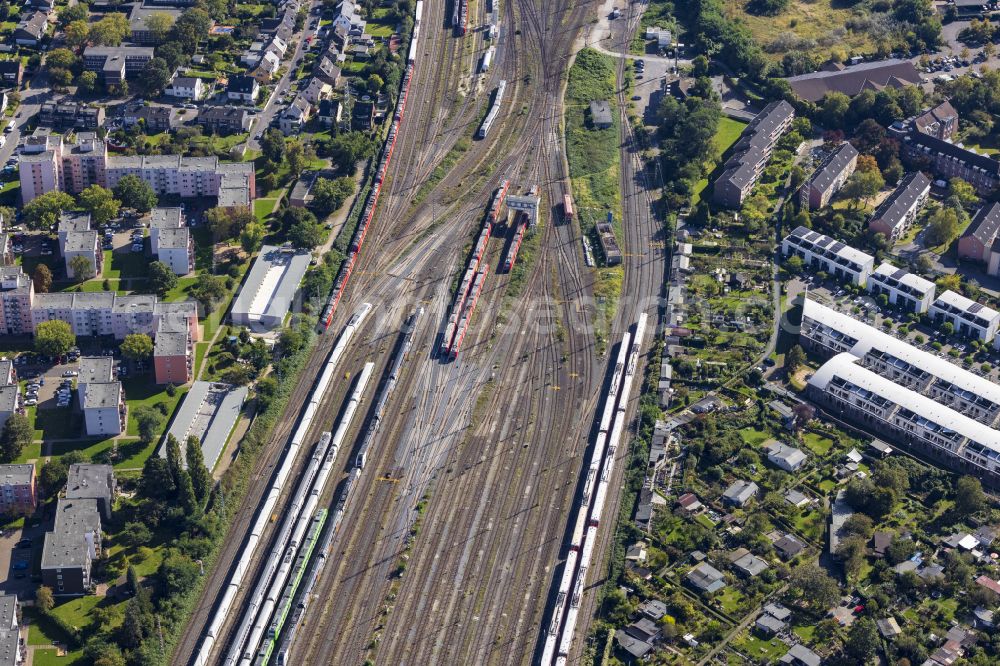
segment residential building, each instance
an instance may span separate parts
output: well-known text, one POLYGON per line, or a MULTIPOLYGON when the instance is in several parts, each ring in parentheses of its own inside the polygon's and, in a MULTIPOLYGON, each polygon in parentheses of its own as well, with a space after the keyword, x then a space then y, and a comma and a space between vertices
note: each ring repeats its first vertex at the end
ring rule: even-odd
POLYGON ((11 88, 16 88, 20 86, 22 81, 24 70, 24 65, 22 59, 18 58, 9 60, 0 60, 0 83, 11 88))
POLYGON ((930 191, 930 180, 920 172, 916 171, 904 177, 893 192, 877 209, 869 221, 869 229, 874 232, 883 234, 891 244, 897 242, 910 227, 915 220, 919 212, 926 202, 930 191))
POLYGON ((807 463, 807 457, 804 452, 797 448, 789 446, 779 442, 775 441, 765 445, 768 461, 772 464, 787 472, 795 472, 801 469, 807 463))
POLYGON ((156 302, 154 309, 154 316, 155 320, 154 331, 178 331, 186 327, 192 341, 198 341, 200 337, 200 328, 198 322, 198 306, 195 301, 169 302, 156 302))
POLYGON ((34 289, 32 280, 24 274, 20 266, 0 266, 0 334, 9 335, 25 335, 33 332, 31 309, 34 296, 34 289))
POLYGON ((948 290, 939 295, 937 299, 931 304, 928 313, 932 320, 939 326, 948 321, 952 325, 955 333, 971 339, 989 342, 995 338, 1000 324, 1000 313, 982 304, 967 298, 955 292, 948 290))
POLYGON ((45 35, 48 23, 48 18, 46 13, 41 11, 36 11, 30 16, 26 14, 15 26, 12 36, 15 43, 21 46, 37 46, 45 35))
POLYGON ((178 116, 172 107, 168 106, 156 105, 158 106, 142 106, 132 111, 128 111, 123 117, 123 122, 125 126, 130 128, 142 122, 147 133, 154 134, 169 131, 176 128, 180 123, 178 116))
POLYGON ((354 0, 342 0, 336 7, 331 29, 336 28, 341 28, 347 30, 349 35, 359 35, 363 34, 366 26, 366 21, 362 19, 354 0))
MULTIPOLYGON (((206 467, 211 470, 219 459, 233 430, 237 423, 248 393, 247 386, 239 387, 217 382, 196 381, 185 395, 166 433, 173 435, 181 445, 182 460, 186 460, 186 449, 188 438, 193 436, 200 442, 206 467)), ((164 444, 159 450, 160 457, 166 457, 166 448, 164 444)))
POLYGON ((310 102, 300 93, 282 112, 279 119, 279 126, 281 130, 286 136, 299 133, 307 122, 311 116, 312 108, 310 102))
POLYGON ((172 97, 197 101, 203 98, 208 90, 202 78, 198 77, 175 76, 168 86, 164 90, 165 95, 172 97))
POLYGON ((990 263, 991 251, 1000 234, 1000 203, 986 204, 982 206, 977 212, 959 240, 957 249, 959 258, 986 264, 990 263))
POLYGON ((151 47, 129 46, 110 47, 106 46, 87 46, 83 53, 85 69, 99 73, 106 84, 118 84, 125 80, 127 76, 133 76, 140 73, 147 62, 153 58, 155 50, 151 47))
POLYGON ((863 63, 848 67, 838 63, 828 63, 819 71, 786 78, 795 95, 801 99, 818 103, 828 92, 839 92, 852 97, 867 89, 877 91, 887 88, 901 88, 911 85, 920 85, 923 81, 912 61, 900 59, 891 59, 880 61, 863 63))
POLYGON ((245 75, 234 75, 229 78, 227 88, 227 98, 231 101, 240 101, 251 105, 255 103, 260 90, 260 86, 257 80, 251 76, 245 75))
POLYGON ((274 246, 263 246, 256 258, 231 307, 230 317, 234 325, 245 326, 257 331, 270 330, 280 326, 291 309, 303 276, 308 268, 311 257, 309 252, 274 246))
POLYGON ((328 128, 333 127, 340 127, 342 123, 343 105, 340 100, 332 99, 324 99, 319 104, 316 117, 318 122, 323 126, 328 128))
POLYGON ((280 57, 272 51, 265 51, 262 55, 252 75, 261 83, 269 82, 280 66, 280 57))
POLYGON ((356 131, 370 131, 374 125, 375 111, 375 103, 370 100, 355 100, 353 104, 351 122, 352 129, 356 131))
POLYGON ((339 89, 343 85, 342 70, 336 60, 323 55, 318 60, 314 70, 314 76, 330 85, 335 89, 339 89))
POLYGON ((77 378, 77 394, 80 408, 83 409, 84 401, 88 386, 95 383, 100 384, 113 382, 115 378, 114 367, 114 361, 112 357, 101 356, 99 357, 81 357, 79 361, 79 374, 77 378))
POLYGON ((725 576, 719 571, 706 562, 702 562, 687 573, 685 578, 688 583, 699 592, 705 594, 711 594, 726 587, 725 576))
POLYGON ((179 229, 184 227, 184 220, 182 208, 176 207, 155 207, 150 213, 150 220, 149 224, 151 253, 154 255, 158 255, 160 251, 159 246, 160 235, 161 231, 179 229))
POLYGON ((899 268, 887 263, 882 263, 867 279, 867 291, 875 298, 881 295, 886 295, 888 303, 905 311, 920 314, 927 312, 935 297, 935 287, 934 283, 904 269, 899 268))
POLYGON ((318 77, 313 77, 305 88, 301 89, 300 96, 302 97, 313 106, 318 105, 320 101, 329 97, 332 91, 332 87, 327 83, 318 77))
POLYGON ((727 504, 739 507, 745 506, 748 502, 759 494, 759 487, 755 482, 742 480, 737 480, 729 486, 722 496, 722 501, 727 504))
POLYGON ((764 169, 774 147, 781 135, 790 127, 794 117, 794 111, 790 104, 784 101, 768 104, 743 131, 741 137, 732 148, 732 154, 725 164, 725 171, 714 184, 714 200, 721 205, 738 208, 749 195, 764 169))
POLYGON ((805 545, 797 538, 791 534, 784 534, 773 544, 776 551, 783 560, 790 560, 805 550, 805 545))
POLYGON ((0 387, 0 431, 11 416, 22 412, 23 408, 23 403, 19 387, 15 384, 0 387))
POLYGON ((193 364, 192 347, 189 334, 186 330, 179 332, 158 332, 155 341, 153 359, 155 379, 157 384, 172 384, 178 386, 185 384, 192 380, 193 364))
POLYGON ((162 42, 162 36, 149 29, 149 20, 156 15, 164 15, 175 21, 183 13, 180 9, 157 6, 150 3, 142 2, 133 4, 129 16, 129 26, 131 34, 131 41, 136 44, 154 46, 162 42))
POLYGON ((787 257, 795 254, 802 258, 804 266, 810 270, 823 271, 836 279, 858 285, 864 285, 874 266, 874 258, 839 241, 801 226, 799 226, 783 239, 782 246, 782 254, 787 257))
POLYGON ((1000 386, 959 366, 898 339, 882 330, 806 298, 804 302, 799 341, 805 350, 823 358, 829 358, 846 351, 858 358, 861 366, 903 387, 917 392, 972 419, 994 427, 1000 420, 1000 386))
POLYGON ((917 131, 945 141, 951 140, 958 128, 959 122, 959 117, 957 112, 947 99, 937 106, 923 112, 913 120, 914 127, 917 131))
POLYGON ((101 515, 104 520, 110 520, 112 513, 115 493, 117 487, 112 465, 101 464, 76 463, 69 466, 65 491, 65 498, 71 500, 94 500, 101 515))
MULTIPOLYGON (((877 335, 870 335, 871 340, 859 341, 852 346, 852 350, 838 353, 820 367, 808 381, 807 395, 838 418, 875 434, 905 445, 956 470, 976 475, 994 485, 1000 478, 1000 431, 994 429, 1000 409, 1000 387, 968 371, 888 336, 897 343, 892 349, 898 353, 894 358, 872 346, 868 354, 859 357, 858 352, 872 343, 887 346, 877 335), (886 358, 894 372, 872 361, 886 358), (912 361, 924 361, 923 365, 913 365, 912 361)), ((804 312, 801 341, 806 344, 811 337, 832 337, 808 330, 812 325, 804 312)), ((808 318, 815 316, 837 324, 837 318, 814 307, 808 318)), ((849 330, 838 334, 852 339, 857 330, 856 326, 839 326, 849 330)), ((879 333, 873 328, 858 322, 869 333, 879 333)))
POLYGON ((592 126, 597 129, 607 129, 613 127, 613 118, 608 100, 592 100, 589 109, 592 126))
POLYGON ((16 594, 7 594, 0 597, 0 666, 17 666, 25 662, 26 656, 22 651, 22 643, 18 623, 18 598, 16 594))
POLYGON ((245 109, 227 106, 213 106, 201 110, 198 115, 197 123, 201 125, 210 133, 225 135, 241 133, 249 131, 254 118, 245 109))
POLYGON ((87 130, 97 130, 105 125, 105 111, 103 107, 94 107, 67 99, 43 102, 38 115, 39 125, 62 129, 73 128, 87 130))
POLYGON ((779 663, 790 666, 820 666, 823 660, 815 653, 800 643, 797 643, 791 647, 787 653, 780 658, 779 663))
POLYGON ((734 569, 742 576, 746 578, 752 578, 759 575, 768 568, 767 562, 751 553, 746 552, 732 562, 734 569))
POLYGON ((160 229, 159 234, 158 250, 157 254, 158 260, 165 264, 177 275, 185 275, 194 271, 194 244, 187 227, 171 229, 160 229))
POLYGON ((12 360, 4 360, 0 362, 0 386, 7 386, 16 384, 18 380, 18 375, 12 360))
POLYGON ((917 168, 930 170, 945 180, 957 177, 969 182, 982 196, 992 192, 1000 182, 1000 161, 988 156, 977 153, 960 146, 924 133, 913 131, 903 136, 901 144, 901 154, 917 168))
POLYGON ((158 195, 174 195, 184 198, 216 196, 220 207, 248 206, 255 197, 255 174, 253 164, 248 162, 220 162, 217 157, 183 157, 179 155, 109 156, 105 142, 92 133, 78 133, 74 143, 64 145, 61 140, 40 136, 27 147, 20 166, 22 197, 24 204, 47 191, 58 189, 75 194, 94 183, 112 190, 124 175, 134 175, 148 183, 158 195))
POLYGON ((103 267, 103 251, 101 247, 98 231, 73 231, 66 235, 63 251, 63 258, 67 277, 74 280, 78 277, 73 267, 73 261, 76 257, 80 256, 87 260, 93 271, 93 278, 101 275, 103 267))
POLYGON ((842 187, 855 170, 859 153, 849 142, 843 142, 826 156, 812 176, 802 185, 801 196, 803 206, 813 210, 825 207, 829 204, 832 198, 842 187))
POLYGON ((93 561, 100 557, 102 547, 101 528, 101 519, 96 499, 69 499, 61 498, 57 501, 55 521, 53 531, 46 534, 40 567, 43 585, 51 588, 56 596, 82 595, 92 591, 91 572, 93 561))
POLYGON ((83 398, 83 409, 85 424, 85 431, 88 436, 110 435, 115 436, 119 435, 125 430, 127 410, 121 383, 116 382, 90 383, 83 398))
POLYGON ((6 464, 0 466, 0 514, 11 515, 29 515, 34 512, 37 505, 36 474, 34 464, 6 464))

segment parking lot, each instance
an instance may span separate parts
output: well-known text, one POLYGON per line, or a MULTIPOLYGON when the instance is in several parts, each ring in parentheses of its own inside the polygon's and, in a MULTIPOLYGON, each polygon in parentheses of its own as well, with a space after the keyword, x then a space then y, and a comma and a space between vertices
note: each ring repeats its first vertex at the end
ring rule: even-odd
POLYGON ((32 562, 38 555, 43 545, 45 525, 33 525, 22 529, 4 530, 0 536, 0 571, 5 576, 0 583, 0 588, 5 593, 15 593, 21 598, 32 598, 35 585, 31 580, 32 562))

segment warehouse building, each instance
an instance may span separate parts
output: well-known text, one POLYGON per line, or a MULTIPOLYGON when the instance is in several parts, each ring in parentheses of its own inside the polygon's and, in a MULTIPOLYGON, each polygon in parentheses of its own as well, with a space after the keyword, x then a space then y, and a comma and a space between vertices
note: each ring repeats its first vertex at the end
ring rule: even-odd
POLYGON ((301 281, 310 263, 311 255, 308 251, 295 250, 291 248, 272 246, 263 246, 232 305, 231 318, 234 325, 245 326, 256 331, 271 330, 281 325, 285 317, 291 310, 301 281))
MULTIPOLYGON (((186 451, 187 439, 192 436, 200 440, 206 467, 210 470, 214 467, 225 447, 227 441, 239 418, 242 407, 248 394, 247 387, 235 387, 224 383, 196 381, 184 398, 166 434, 174 436, 180 444, 182 460, 186 460, 186 451)), ((159 452, 162 458, 166 456, 166 436, 159 452)))

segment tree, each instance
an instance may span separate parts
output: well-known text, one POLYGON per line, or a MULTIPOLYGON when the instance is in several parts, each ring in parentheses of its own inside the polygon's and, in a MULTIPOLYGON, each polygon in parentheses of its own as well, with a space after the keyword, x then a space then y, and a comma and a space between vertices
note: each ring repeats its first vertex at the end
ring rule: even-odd
POLYGON ((138 428, 140 440, 145 444, 150 444, 155 440, 162 422, 162 417, 158 411, 152 408, 145 406, 141 406, 133 410, 138 428))
POLYGON ((948 183, 948 197, 957 197, 963 207, 967 208, 971 208, 977 205, 979 201, 979 197, 974 187, 970 184, 960 178, 951 178, 948 183))
POLYGON ((155 43, 162 43, 166 38, 174 24, 174 20, 171 15, 165 12, 153 12, 146 21, 146 27, 152 35, 155 43))
POLYGON ((151 357, 154 350, 153 340, 147 335, 143 333, 135 333, 131 334, 127 334, 120 346, 121 354, 132 361, 140 361, 151 357))
POLYGON ((260 408, 265 409, 273 399, 278 389, 278 381, 272 376, 268 376, 259 380, 256 385, 256 393, 260 408))
POLYGON ((191 290, 191 294, 202 306, 205 312, 211 311, 216 303, 222 300, 225 296, 227 292, 224 281, 220 276, 212 276, 211 275, 201 277, 198 282, 191 290))
POLYGON ((148 544, 152 539, 152 531, 142 522, 127 522, 124 526, 119 536, 120 541, 127 547, 138 547, 148 544))
POLYGON ((114 12, 107 14, 100 20, 90 26, 90 41, 96 45, 107 46, 116 46, 120 45, 124 38, 130 34, 129 22, 123 13, 114 12))
POLYGON ((242 386, 248 384, 251 378, 248 369, 242 365, 236 365, 229 368, 222 374, 220 378, 223 382, 237 386, 242 386))
POLYGON ((276 165, 281 163, 284 158, 286 146, 285 138, 281 131, 275 128, 270 128, 264 135, 261 141, 261 150, 266 160, 276 165))
POLYGON ((60 68, 70 70, 76 67, 79 61, 78 57, 70 50, 65 48, 58 48, 50 51, 45 59, 46 66, 50 68, 60 68))
POLYGON ((870 538, 873 532, 874 524, 871 518, 864 514, 860 513, 855 513, 848 517, 843 524, 842 529, 845 534, 853 535, 866 539, 870 538))
POLYGON ((10 463, 18 457, 24 448, 31 443, 33 436, 33 428, 27 417, 22 414, 13 414, 7 420, 0 434, 0 460, 6 463, 10 463))
POLYGON ((221 240, 232 238, 238 234, 255 219, 248 206, 244 206, 225 208, 219 207, 206 210, 206 221, 216 240, 221 240))
POLYGON ((182 469, 179 474, 178 491, 178 500, 186 516, 198 516, 201 512, 201 507, 197 499, 193 486, 190 473, 186 470, 182 469))
POLYGON ((67 25, 64 30, 66 43, 71 47, 78 48, 84 45, 88 41, 90 33, 90 28, 89 23, 85 20, 76 20, 67 25))
POLYGON ((285 154, 285 160, 289 168, 289 171, 293 177, 298 177, 304 169, 306 164, 306 158, 304 146, 300 141, 295 140, 287 143, 285 154))
POLYGON ((80 73, 76 80, 76 84, 78 88, 79 93, 89 94, 96 90, 97 82, 98 81, 96 72, 90 71, 85 71, 80 73))
POLYGON ((850 107, 850 98, 845 94, 838 92, 832 92, 826 94, 821 101, 821 112, 820 117, 824 126, 828 128, 842 128, 845 123, 845 119, 850 107))
POLYGON ((49 69, 49 80, 53 87, 59 89, 65 89, 72 83, 73 77, 72 72, 66 69, 55 67, 49 69))
POLYGON ((64 28, 75 21, 86 21, 89 17, 88 5, 84 3, 78 3, 71 6, 65 6, 60 9, 58 13, 59 25, 64 28))
POLYGON ((289 230, 288 237, 293 246, 300 249, 312 249, 322 244, 326 239, 326 230, 313 218, 312 220, 304 219, 299 221, 289 230))
POLYGON ((836 604, 840 595, 839 588, 835 580, 816 564, 806 564, 792 571, 788 581, 788 591, 791 597, 806 603, 817 613, 823 613, 836 604))
POLYGON ((140 81, 143 88, 148 94, 156 94, 163 90, 171 80, 171 72, 166 62, 163 58, 155 57, 144 64, 140 81))
POLYGON ((36 328, 35 339, 35 348, 39 353, 47 356, 56 357, 64 355, 77 343, 69 323, 61 320, 51 320, 40 323, 36 328))
POLYGON ((52 274, 47 265, 43 263, 37 264, 33 273, 33 278, 34 288, 37 293, 49 293, 52 283, 52 274))
POLYGON ((251 254, 260 248, 265 234, 265 230, 262 224, 254 222, 247 225, 240 234, 240 244, 244 251, 251 254))
POLYGON ((878 648, 879 640, 877 629, 875 623, 871 618, 864 616, 859 618, 852 624, 844 647, 847 655, 852 658, 853 663, 862 664, 869 663, 878 648))
POLYGON ((968 476, 963 476, 957 481, 955 489, 955 507, 957 511, 966 516, 979 512, 987 506, 987 499, 979 480, 974 477, 968 476))
POLYGON ((326 151, 334 164, 342 174, 354 174, 357 162, 373 154, 375 143, 364 132, 348 132, 336 136, 326 144, 326 151))
POLYGON ((52 190, 33 199, 23 207, 24 219, 29 228, 36 230, 42 229, 46 230, 57 223, 60 215, 63 210, 72 208, 75 203, 72 196, 59 190, 52 190))
POLYGON ((355 182, 353 178, 345 176, 333 180, 321 177, 317 179, 313 186, 312 191, 313 196, 312 205, 318 216, 324 217, 339 209, 347 199, 355 194, 355 182))
POLYGON ((187 469, 190 475, 193 489, 198 501, 202 506, 207 499, 212 487, 212 480, 209 471, 206 467, 200 442, 197 437, 189 436, 186 443, 186 455, 187 469))
POLYGON ((799 256, 793 254, 786 259, 785 264, 785 268, 794 275, 801 274, 804 268, 804 260, 799 256))
POLYGON ((171 269, 166 264, 161 261, 154 261, 149 264, 148 274, 152 290, 159 295, 163 296, 177 285, 177 277, 171 269))
POLYGON ((97 184, 88 187, 81 192, 78 197, 79 204, 91 214, 92 220, 96 225, 103 225, 118 215, 120 204, 111 191, 97 184))
POLYGON ((800 345, 796 344, 787 352, 785 359, 785 369, 789 374, 793 374, 804 365, 806 359, 804 351, 800 345))
POLYGON ((54 597, 52 589, 46 586, 40 586, 36 592, 35 605, 36 608, 43 613, 48 613, 54 606, 54 597))
POLYGON ((80 282, 88 280, 95 277, 95 267, 93 261, 89 257, 82 255, 75 255, 70 260, 68 266, 71 277, 80 282))
POLYGON ((373 95, 377 95, 382 89, 384 85, 384 81, 380 75, 372 73, 367 79, 367 90, 373 95))
POLYGON ((149 211, 158 204, 156 193, 148 183, 134 175, 125 175, 118 182, 114 189, 115 197, 120 200, 122 206, 144 213, 149 211))
POLYGON ((884 185, 884 179, 876 169, 875 171, 856 171, 849 177, 842 190, 843 194, 848 198, 856 201, 867 200, 877 195, 884 185))
POLYGON ((916 263, 917 269, 922 273, 926 274, 931 272, 934 268, 934 261, 930 254, 925 252, 920 254, 917 258, 916 263))
POLYGON ((140 494, 144 497, 154 499, 165 499, 173 496, 176 488, 174 480, 166 460, 158 455, 154 455, 149 457, 144 465, 139 485, 140 494))
POLYGON ((940 207, 928 220, 925 236, 925 242, 931 246, 949 245, 957 237, 961 224, 957 211, 950 207, 940 207))

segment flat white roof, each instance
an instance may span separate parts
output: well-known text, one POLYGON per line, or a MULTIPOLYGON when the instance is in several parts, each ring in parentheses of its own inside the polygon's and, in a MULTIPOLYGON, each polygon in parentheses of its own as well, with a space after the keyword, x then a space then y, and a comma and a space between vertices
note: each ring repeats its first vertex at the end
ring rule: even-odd
POLYGON ((840 377, 859 387, 891 401, 902 408, 907 409, 921 417, 936 424, 946 431, 952 431, 958 434, 995 451, 1000 451, 1000 432, 914 391, 898 384, 857 364, 859 358, 851 353, 845 352, 835 356, 824 364, 809 380, 809 384, 825 391, 834 377, 840 377))
POLYGON ((238 325, 258 324, 270 328, 279 325, 292 306, 294 296, 310 262, 311 256, 309 252, 271 246, 264 246, 255 260, 246 280, 233 304, 231 315, 234 323, 238 325))
POLYGON ((874 257, 833 238, 800 226, 791 232, 785 239, 797 244, 802 241, 811 243, 815 249, 825 251, 862 266, 874 262, 874 257))
POLYGON ((934 289, 935 284, 913 273, 897 267, 884 261, 874 272, 875 274, 889 278, 893 278, 901 284, 906 286, 917 292, 924 294, 934 289))
POLYGON ((946 290, 937 297, 935 304, 940 303, 991 321, 1000 315, 997 311, 950 290, 946 290))
POLYGON ((933 354, 923 351, 876 328, 807 298, 804 302, 803 317, 825 325, 859 341, 849 352, 857 358, 862 357, 874 348, 885 352, 958 387, 985 398, 1000 405, 1000 386, 933 354))
MULTIPOLYGON (((206 466, 209 470, 213 469, 224 448, 229 436, 239 417, 240 411, 248 393, 247 387, 233 387, 227 384, 201 381, 196 381, 185 396, 166 434, 172 434, 179 442, 182 454, 182 461, 186 459, 186 444, 188 436, 194 436, 200 441, 206 466)), ((166 435, 158 452, 161 457, 166 457, 166 435)))

